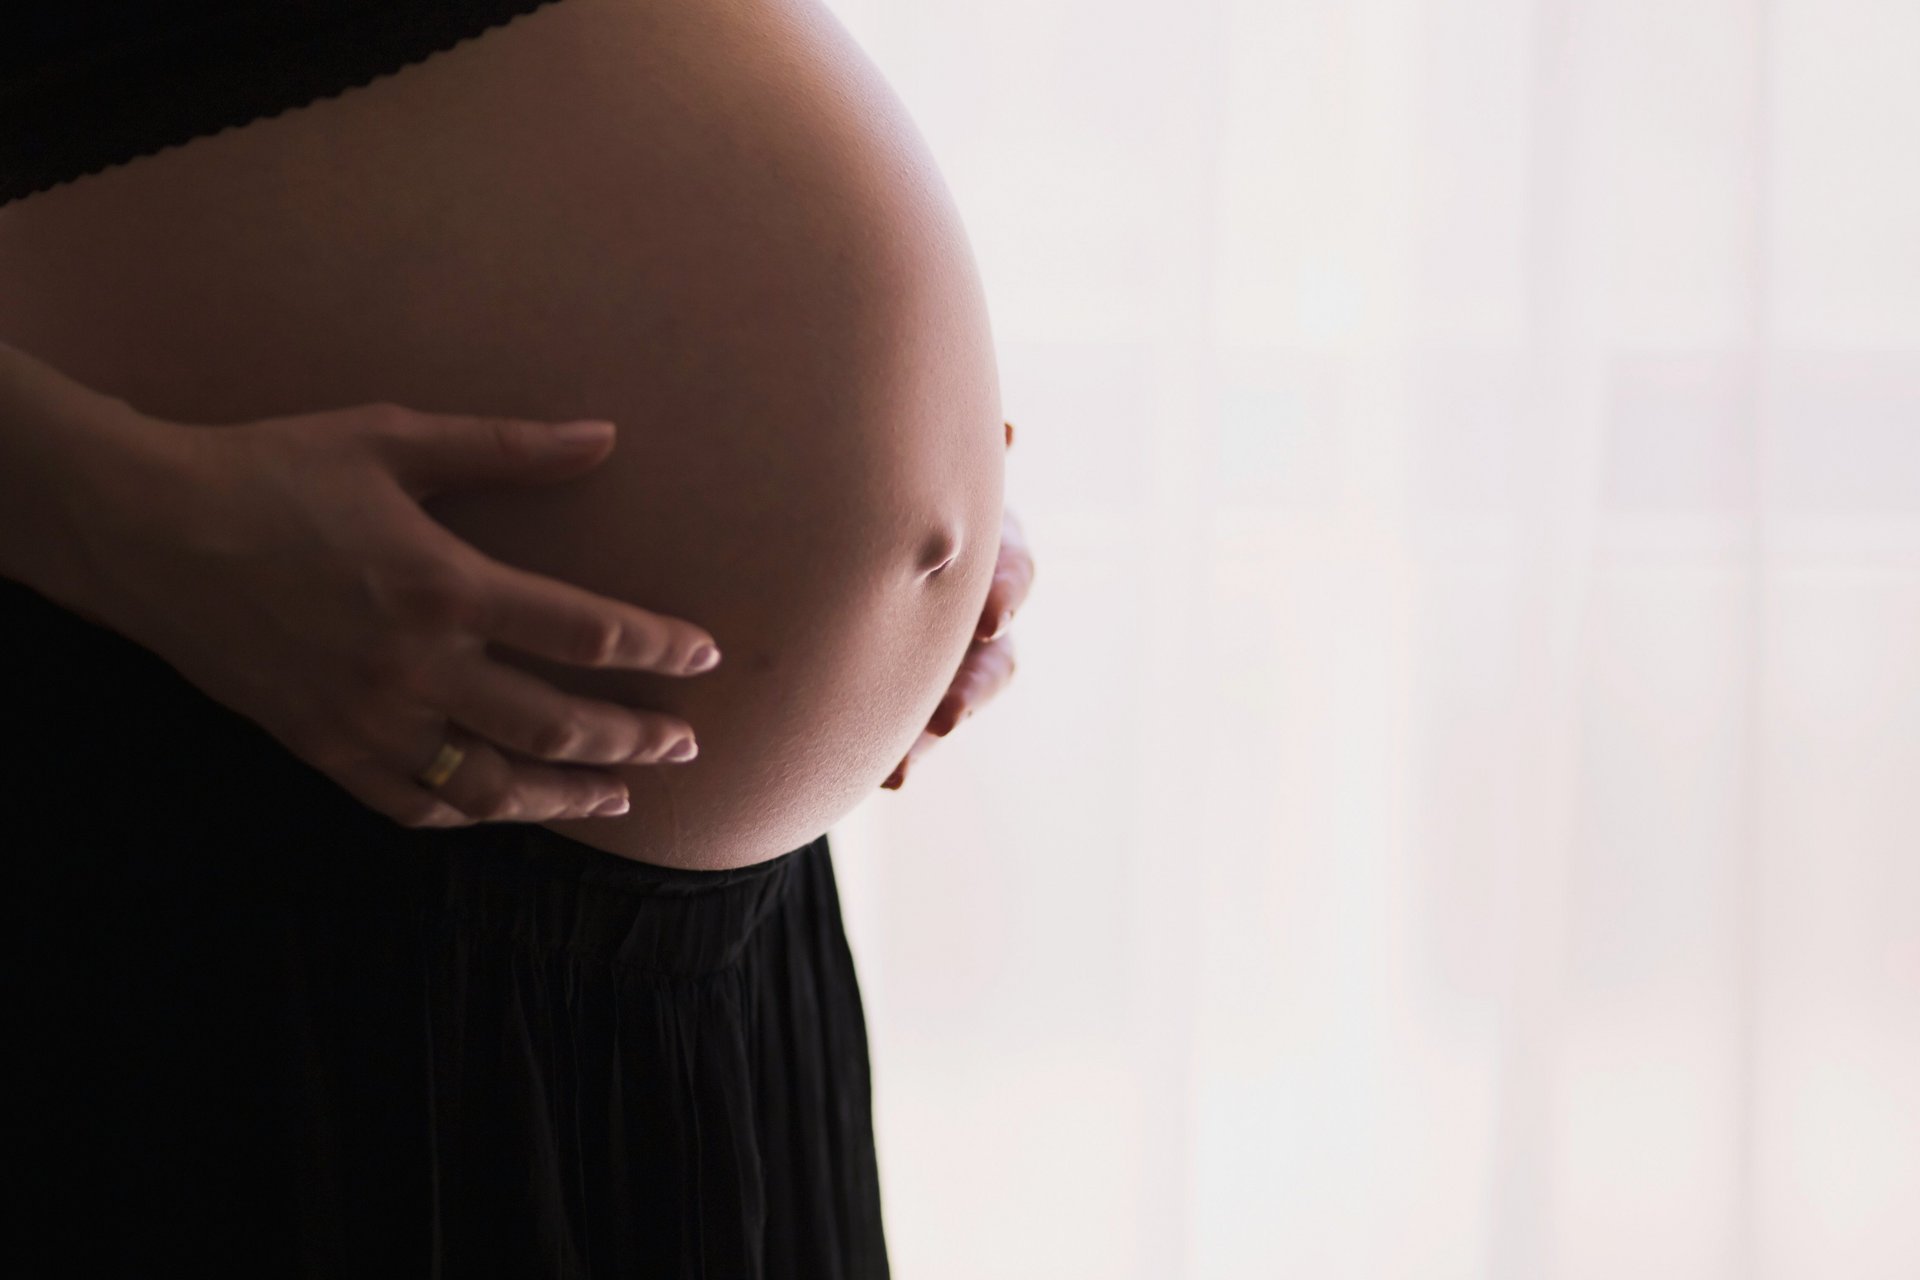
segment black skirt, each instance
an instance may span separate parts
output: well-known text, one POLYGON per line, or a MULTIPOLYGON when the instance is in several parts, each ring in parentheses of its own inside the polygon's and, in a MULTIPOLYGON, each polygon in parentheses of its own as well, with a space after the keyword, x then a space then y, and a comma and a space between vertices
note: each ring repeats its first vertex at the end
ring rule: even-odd
POLYGON ((826 837, 748 869, 695 873, 629 861, 525 823, 413 831, 367 809, 252 723, 204 696, 153 654, 11 582, 0 581, 4 671, 7 911, 8 1217, 0 1261, 7 1275, 329 1277, 886 1277, 863 1014, 826 837))

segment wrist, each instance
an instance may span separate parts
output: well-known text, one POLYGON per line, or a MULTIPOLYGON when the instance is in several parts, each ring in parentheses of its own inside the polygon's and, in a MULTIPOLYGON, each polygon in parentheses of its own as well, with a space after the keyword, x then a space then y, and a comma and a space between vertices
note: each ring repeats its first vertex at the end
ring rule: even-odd
POLYGON ((175 488, 187 465, 190 427, 150 418, 123 402, 86 387, 20 351, 0 344, 0 509, 0 575, 16 580, 92 622, 112 626, 111 565, 126 549, 125 536, 139 527, 135 515, 175 488))
POLYGON ((75 434, 76 450, 66 454, 66 482, 53 520, 63 536, 68 562, 58 570, 67 598, 52 590, 48 597, 90 621, 127 634, 135 589, 139 586, 139 552, 172 536, 169 530, 178 513, 192 510, 190 445, 201 429, 147 417, 123 406, 75 434))

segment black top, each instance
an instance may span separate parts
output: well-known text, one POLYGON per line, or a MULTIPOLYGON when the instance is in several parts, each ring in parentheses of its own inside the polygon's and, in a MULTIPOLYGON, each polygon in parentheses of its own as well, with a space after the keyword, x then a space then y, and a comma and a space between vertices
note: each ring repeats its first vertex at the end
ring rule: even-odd
POLYGON ((0 23, 0 205, 110 166, 340 93, 442 51, 553 0, 462 0, 432 4, 414 0, 55 0, 46 4, 9 5, 0 23))

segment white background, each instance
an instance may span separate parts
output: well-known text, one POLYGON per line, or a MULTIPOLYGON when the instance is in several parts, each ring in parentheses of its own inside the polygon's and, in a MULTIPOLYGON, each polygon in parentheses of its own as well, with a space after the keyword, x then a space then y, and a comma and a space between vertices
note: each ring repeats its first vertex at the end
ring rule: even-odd
POLYGON ((1008 498, 1033 540, 1037 587, 1014 627, 1020 671, 1005 694, 833 833, 871 1030, 884 1195, 895 1273, 905 1280, 1360 1278, 1911 1280, 1920 1274, 1920 3, 1907 0, 827 0, 908 104, 961 207, 988 291, 1011 419, 1008 498))

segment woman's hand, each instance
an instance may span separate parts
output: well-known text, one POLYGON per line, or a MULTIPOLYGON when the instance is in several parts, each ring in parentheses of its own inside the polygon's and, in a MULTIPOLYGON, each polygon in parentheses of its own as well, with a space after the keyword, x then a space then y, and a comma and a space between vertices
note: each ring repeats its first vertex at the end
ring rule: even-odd
MULTIPOLYGON (((912 763, 975 711, 991 700, 1011 680, 1016 666, 1012 640, 1005 630, 1028 596, 1034 576, 1034 565, 1022 529, 1011 509, 1003 508, 1003 525, 998 557, 986 603, 960 668, 927 727, 882 787, 898 791, 912 763)), ((1010 449, 1014 430, 1010 422, 1006 426, 1006 443, 1010 449)))
POLYGON ((407 827, 454 827, 485 820, 536 822, 625 811, 626 785, 615 773, 577 766, 659 762, 670 747, 693 740, 692 727, 675 717, 569 694, 486 655, 489 641, 562 662, 689 676, 708 669, 689 662, 712 638, 701 628, 490 559, 434 521, 419 504, 434 493, 478 485, 559 482, 578 476, 611 454, 612 424, 576 439, 557 426, 529 421, 426 414, 379 404, 216 427, 141 420, 143 446, 98 476, 82 552, 92 583, 89 615, 155 652, 207 695, 261 725, 286 747, 370 807, 407 827), (436 791, 412 780, 434 760, 443 739, 465 749, 465 760, 436 791))

